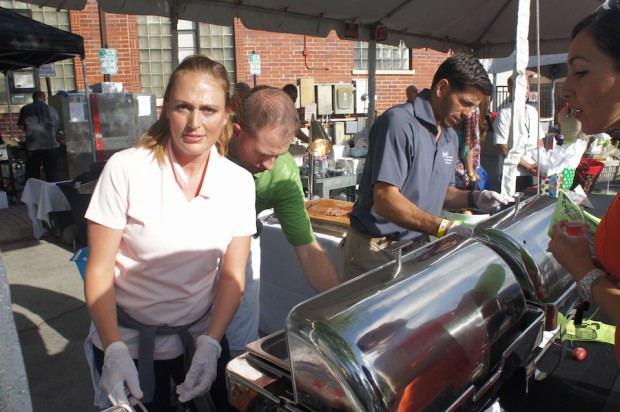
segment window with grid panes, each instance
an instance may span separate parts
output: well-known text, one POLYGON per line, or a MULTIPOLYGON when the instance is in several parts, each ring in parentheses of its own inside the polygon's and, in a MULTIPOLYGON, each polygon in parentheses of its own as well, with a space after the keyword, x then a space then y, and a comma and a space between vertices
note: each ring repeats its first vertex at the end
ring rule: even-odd
POLYGON ((143 93, 152 94, 159 98, 163 98, 166 85, 172 69, 172 40, 170 26, 170 19, 157 16, 137 16, 138 45, 141 82, 143 93))
MULTIPOLYGON (((410 70, 409 52, 409 48, 387 45, 378 43, 376 51, 376 70, 410 70)), ((363 70, 368 70, 368 42, 356 41, 354 44, 354 69, 363 70)))
POLYGON ((199 31, 198 29, 199 39, 200 53, 204 54, 224 65, 229 75, 231 82, 236 82, 235 63, 235 54, 233 28, 232 26, 222 26, 203 23, 199 23, 199 31))
MULTIPOLYGON (((153 16, 137 16, 140 63, 142 89, 144 93, 154 94, 157 98, 163 98, 166 85, 172 69, 172 42, 170 26, 170 20, 166 18, 153 16)), ((227 27, 201 23, 179 20, 177 25, 178 37, 178 57, 180 62, 187 56, 199 52, 206 55, 223 64, 227 69, 232 80, 234 80, 235 66, 234 45, 232 27, 227 27)))
MULTIPOLYGON (((65 10, 58 11, 54 8, 48 7, 41 7, 14 0, 0 0, 0 7, 12 10, 38 21, 65 31, 70 32, 69 13, 65 10)), ((76 89, 76 83, 74 65, 73 59, 67 59, 54 63, 56 75, 50 78, 52 95, 61 90, 67 91, 76 89)), ((6 82, 3 73, 0 73, 0 106, 7 107, 7 99, 6 82)), ((44 77, 40 77, 40 88, 47 93, 46 81, 44 77)), ((26 96, 25 103, 31 103, 31 96, 26 96)), ((15 111, 18 107, 13 107, 11 111, 15 111)))

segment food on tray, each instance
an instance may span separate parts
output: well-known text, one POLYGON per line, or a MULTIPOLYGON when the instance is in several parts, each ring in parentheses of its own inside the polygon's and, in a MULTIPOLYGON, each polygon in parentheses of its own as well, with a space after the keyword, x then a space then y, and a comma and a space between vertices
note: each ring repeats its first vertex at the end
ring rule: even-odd
POLYGON ((348 214, 348 211, 338 207, 330 207, 325 210, 324 214, 328 216, 344 216, 348 214))

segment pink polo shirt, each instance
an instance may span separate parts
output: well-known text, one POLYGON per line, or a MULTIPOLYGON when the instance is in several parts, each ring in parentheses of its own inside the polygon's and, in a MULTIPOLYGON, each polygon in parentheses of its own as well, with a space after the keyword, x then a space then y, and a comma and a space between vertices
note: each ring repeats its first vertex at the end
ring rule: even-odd
MULTIPOLYGON (((159 164, 150 151, 139 148, 126 149, 113 155, 108 161, 99 179, 86 214, 86 219, 114 229, 123 229, 124 233, 116 259, 115 282, 117 304, 135 319, 144 324, 177 326, 189 324, 204 315, 213 302, 215 281, 219 261, 233 237, 255 234, 255 191, 253 178, 250 173, 218 154, 214 146, 199 195, 188 203, 175 177, 169 160, 164 166, 159 164)), ((179 337, 171 335, 156 337, 154 359, 171 359, 184 353, 179 337)), ((133 357, 137 357, 138 331, 122 328, 121 333, 133 357)), ((210 319, 205 319, 189 329, 194 337, 204 333, 210 319)), ((102 346, 96 333, 92 340, 97 347, 102 346)), ((177 166, 177 175, 183 171, 177 166)))

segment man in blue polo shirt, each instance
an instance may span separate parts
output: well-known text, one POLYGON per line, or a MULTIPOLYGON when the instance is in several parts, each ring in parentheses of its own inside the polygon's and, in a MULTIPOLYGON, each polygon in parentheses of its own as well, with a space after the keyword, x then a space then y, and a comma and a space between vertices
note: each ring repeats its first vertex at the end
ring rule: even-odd
POLYGON ((469 55, 459 54, 450 57, 441 64, 434 76, 431 88, 420 92, 414 101, 393 107, 384 113, 371 128, 369 138, 369 149, 356 202, 350 215, 350 227, 340 249, 339 275, 343 281, 356 277, 393 259, 393 255, 383 249, 400 240, 412 240, 415 248, 427 242, 430 234, 439 237, 452 232, 470 235, 468 228, 438 217, 442 209, 461 209, 473 206, 485 211, 507 202, 498 192, 461 190, 454 187, 455 168, 458 157, 458 137, 452 129, 461 119, 469 118, 484 96, 492 94, 492 85, 485 70, 478 60, 469 55))

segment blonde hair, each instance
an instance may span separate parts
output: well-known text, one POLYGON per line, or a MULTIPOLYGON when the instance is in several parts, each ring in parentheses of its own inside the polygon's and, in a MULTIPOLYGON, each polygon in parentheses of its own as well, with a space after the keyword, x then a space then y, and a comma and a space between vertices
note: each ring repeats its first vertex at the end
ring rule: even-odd
MULTIPOLYGON (((164 106, 157 121, 153 124, 145 134, 140 137, 137 143, 137 147, 141 147, 152 151, 156 159, 161 163, 166 163, 166 146, 170 137, 170 126, 165 107, 169 101, 171 93, 181 76, 190 72, 206 73, 214 77, 224 93, 226 101, 225 104, 226 110, 229 110, 230 104, 230 83, 227 71, 223 65, 203 55, 193 55, 185 58, 172 73, 165 91, 163 100, 164 106)), ((233 130, 232 124, 232 120, 229 116, 227 123, 224 127, 216 143, 217 150, 220 155, 226 155, 228 150, 228 142, 233 130)))

